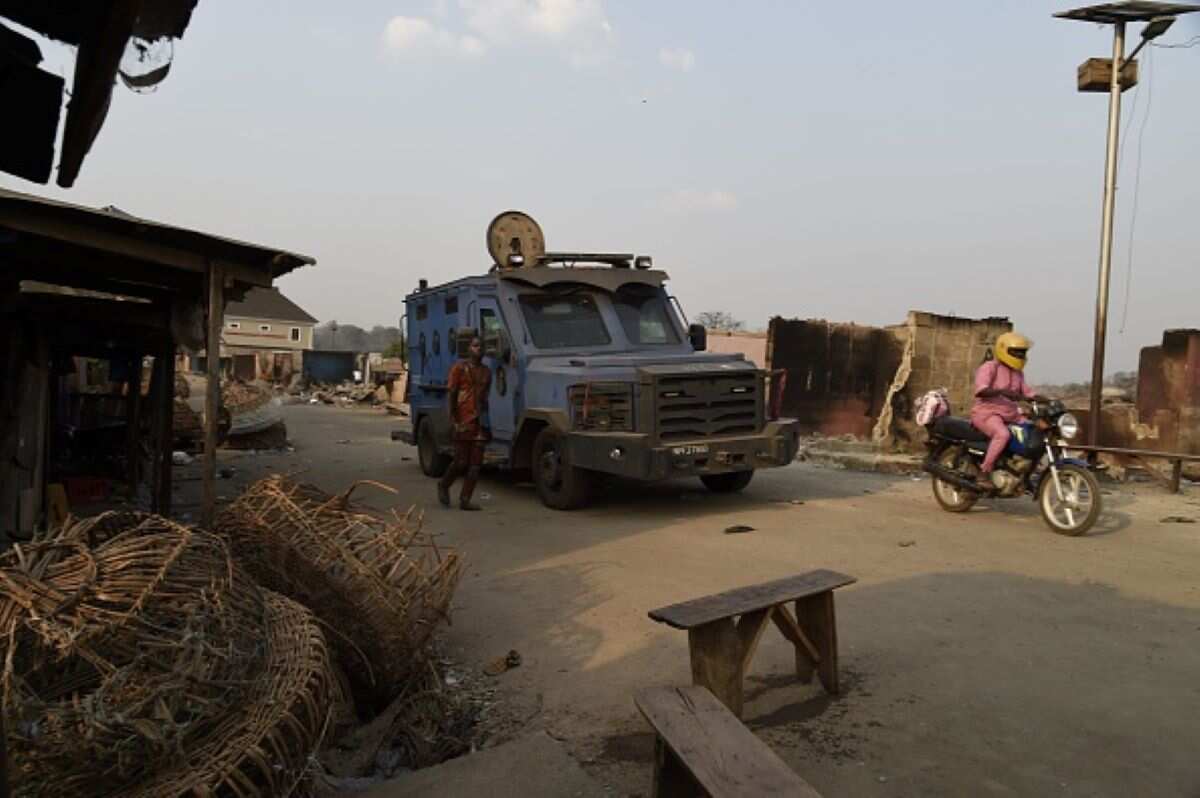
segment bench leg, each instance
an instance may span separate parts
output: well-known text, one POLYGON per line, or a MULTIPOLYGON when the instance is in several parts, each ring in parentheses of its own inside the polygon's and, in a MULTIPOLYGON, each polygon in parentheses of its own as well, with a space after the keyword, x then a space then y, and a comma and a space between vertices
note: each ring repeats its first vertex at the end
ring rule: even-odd
POLYGON ((726 618, 690 629, 688 635, 693 684, 705 687, 737 717, 741 717, 743 706, 743 678, 742 643, 732 619, 726 618))
POLYGON ((828 693, 835 694, 839 693, 836 626, 833 590, 801 599, 796 602, 796 616, 797 622, 806 637, 817 649, 819 656, 817 671, 822 684, 828 693))
POLYGON ((820 656, 816 648, 808 639, 789 610, 785 605, 777 605, 772 615, 772 619, 785 638, 792 643, 795 649, 795 659, 797 678, 801 683, 806 684, 811 682, 815 673, 820 660, 820 656))
POLYGON ((656 735, 655 744, 653 781, 651 793, 652 798, 694 798, 704 793, 701 787, 661 738, 656 735))

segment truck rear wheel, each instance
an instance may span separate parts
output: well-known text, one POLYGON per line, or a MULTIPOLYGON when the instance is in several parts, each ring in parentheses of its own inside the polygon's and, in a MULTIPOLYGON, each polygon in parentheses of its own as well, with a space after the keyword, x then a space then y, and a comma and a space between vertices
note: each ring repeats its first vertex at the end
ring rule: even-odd
POLYGON ((547 426, 539 432, 533 444, 532 461, 533 479, 539 495, 546 506, 557 510, 571 510, 584 506, 592 496, 596 475, 585 469, 573 466, 568 462, 564 452, 563 437, 558 431, 547 426))
POLYGON ((749 485, 754 475, 754 470, 701 475, 700 479, 707 489, 715 493, 731 493, 741 491, 749 485))
POLYGON ((419 421, 417 433, 418 456, 422 472, 428 477, 439 478, 445 474, 451 464, 452 458, 438 450, 433 430, 433 423, 427 418, 423 418, 419 421))

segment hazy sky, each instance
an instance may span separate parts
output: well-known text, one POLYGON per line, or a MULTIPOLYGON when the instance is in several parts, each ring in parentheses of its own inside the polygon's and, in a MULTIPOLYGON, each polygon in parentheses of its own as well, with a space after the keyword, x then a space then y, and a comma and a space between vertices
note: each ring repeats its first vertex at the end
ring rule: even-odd
MULTIPOLYGON (((319 262, 280 281, 281 289, 318 318, 365 325, 397 323, 404 296, 422 276, 435 283, 486 269, 484 226, 498 210, 524 208, 541 222, 551 249, 625 250, 652 254, 687 311, 726 310, 757 328, 776 315, 879 324, 900 322, 909 308, 972 316, 1007 315, 1037 342, 1029 371, 1034 380, 1086 378, 1090 368, 1107 98, 1075 92, 1075 69, 1086 57, 1110 55, 1111 29, 1050 18, 1066 4, 1039 2, 606 2, 602 0, 458 0, 354 3, 202 0, 159 91, 138 96, 118 86, 111 113, 74 189, 64 193, 2 175, 3 186, 92 205, 114 204, 137 215, 312 254, 319 262)), ((1140 87, 1125 94, 1128 143, 1123 155, 1108 371, 1135 368, 1138 348, 1158 342, 1162 328, 1200 325, 1200 46, 1150 51, 1140 87), (1127 328, 1121 333, 1139 132, 1147 109, 1127 328)), ((1161 42, 1184 42, 1200 34, 1200 14, 1180 20, 1161 42)))

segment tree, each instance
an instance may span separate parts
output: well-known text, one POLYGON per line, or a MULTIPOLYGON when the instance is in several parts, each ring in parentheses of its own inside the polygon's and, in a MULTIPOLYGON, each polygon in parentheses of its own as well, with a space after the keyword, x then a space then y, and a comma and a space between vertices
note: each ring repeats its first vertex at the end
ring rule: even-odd
POLYGON ((695 321, 709 329, 723 331, 742 331, 746 325, 742 321, 735 319, 732 314, 722 311, 707 311, 697 314, 695 321))
POLYGON ((400 337, 391 342, 382 352, 384 358, 395 358, 406 359, 406 343, 403 337, 400 337))

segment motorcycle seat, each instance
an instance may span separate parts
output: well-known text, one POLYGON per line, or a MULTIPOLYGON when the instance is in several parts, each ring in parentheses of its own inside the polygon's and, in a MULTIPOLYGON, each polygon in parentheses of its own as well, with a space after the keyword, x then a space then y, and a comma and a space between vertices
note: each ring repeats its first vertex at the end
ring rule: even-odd
POLYGON ((959 417, 944 416, 937 419, 933 425, 933 433, 942 437, 970 443, 986 443, 990 440, 987 435, 974 427, 968 419, 959 417))

